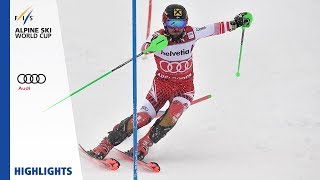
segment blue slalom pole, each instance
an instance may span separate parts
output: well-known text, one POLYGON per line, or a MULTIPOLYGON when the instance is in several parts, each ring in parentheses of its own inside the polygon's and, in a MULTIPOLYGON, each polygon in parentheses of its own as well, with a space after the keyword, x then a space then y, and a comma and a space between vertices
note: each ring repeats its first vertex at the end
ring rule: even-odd
POLYGON ((136 51, 136 0, 132 0, 132 35, 133 41, 132 45, 133 47, 132 51, 133 55, 133 151, 133 178, 134 180, 138 180, 137 165, 137 120, 137 70, 136 63, 137 65, 136 59, 137 61, 136 53, 137 49, 136 51))

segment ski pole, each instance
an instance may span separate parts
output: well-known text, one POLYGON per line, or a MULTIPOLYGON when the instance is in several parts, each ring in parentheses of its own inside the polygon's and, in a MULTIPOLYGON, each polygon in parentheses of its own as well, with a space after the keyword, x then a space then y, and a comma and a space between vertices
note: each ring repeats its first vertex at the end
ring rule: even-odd
MULTIPOLYGON (((133 58, 130 59, 121 64, 115 68, 102 75, 89 83, 78 89, 64 98, 52 105, 45 110, 43 111, 46 111, 51 108, 62 102, 68 98, 76 94, 93 84, 98 81, 107 76, 118 69, 119 69, 133 60, 133 58)), ((142 52, 140 53, 136 56, 138 58, 139 57, 144 53, 142 52)))
POLYGON ((242 27, 242 33, 241 40, 240 51, 239 55, 238 66, 236 76, 239 77, 240 75, 240 66, 242 55, 243 40, 244 40, 245 27, 242 27))
MULTIPOLYGON (((190 105, 193 105, 208 99, 212 97, 212 95, 207 95, 205 96, 204 96, 195 100, 192 101, 190 105)), ((161 111, 161 110, 157 113, 156 118, 157 118, 161 116, 165 113, 165 111, 161 111)))
MULTIPOLYGON (((115 68, 102 75, 89 83, 78 89, 64 98, 52 105, 43 111, 46 111, 51 108, 55 106, 72 96, 80 92, 91 85, 98 81, 107 76, 118 69, 119 69, 133 60, 133 58, 131 58, 118 66, 115 68)), ((156 52, 161 50, 167 46, 168 45, 168 41, 166 37, 162 35, 160 35, 152 41, 147 49, 137 55, 136 54, 136 58, 140 57, 140 56, 149 52, 156 52)))
POLYGON ((238 78, 240 75, 240 66, 242 55, 242 50, 244 38, 245 29, 250 27, 252 22, 253 22, 253 17, 251 13, 249 12, 245 12, 240 14, 244 15, 243 16, 245 22, 244 23, 242 26, 242 30, 241 43, 239 57, 238 63, 238 67, 236 75, 238 78))

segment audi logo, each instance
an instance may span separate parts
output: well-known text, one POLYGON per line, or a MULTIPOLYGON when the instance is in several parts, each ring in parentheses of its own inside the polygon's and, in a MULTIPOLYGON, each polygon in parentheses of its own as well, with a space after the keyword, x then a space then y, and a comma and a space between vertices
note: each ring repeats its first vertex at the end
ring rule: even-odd
POLYGON ((46 76, 43 74, 19 74, 17 78, 17 81, 21 84, 43 84, 46 80, 46 76))
POLYGON ((170 62, 161 60, 159 64, 162 71, 169 73, 181 73, 185 72, 191 68, 192 66, 192 61, 190 58, 190 60, 178 62, 170 62))

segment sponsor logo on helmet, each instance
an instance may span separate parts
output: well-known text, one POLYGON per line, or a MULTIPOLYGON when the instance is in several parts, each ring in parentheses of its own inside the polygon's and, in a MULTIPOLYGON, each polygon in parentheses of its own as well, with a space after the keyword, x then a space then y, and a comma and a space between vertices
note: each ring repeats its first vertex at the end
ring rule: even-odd
POLYGON ((185 55, 190 53, 190 50, 181 49, 183 50, 174 52, 172 51, 166 52, 162 50, 161 49, 161 54, 167 56, 176 56, 185 55))
POLYGON ((175 17, 181 17, 183 15, 182 11, 183 10, 179 8, 175 8, 174 11, 174 13, 173 13, 175 17))

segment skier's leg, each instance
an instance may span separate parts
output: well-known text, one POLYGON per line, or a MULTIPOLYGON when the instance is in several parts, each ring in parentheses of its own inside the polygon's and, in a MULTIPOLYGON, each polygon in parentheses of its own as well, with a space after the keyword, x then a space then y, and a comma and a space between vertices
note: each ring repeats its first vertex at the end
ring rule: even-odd
MULTIPOLYGON (((98 159, 104 159, 104 158, 109 152, 113 147, 118 145, 122 142, 128 137, 131 136, 133 129, 133 120, 132 115, 123 120, 118 124, 114 126, 113 130, 109 132, 108 136, 103 138, 99 145, 94 148, 94 149, 89 151, 90 154, 94 157, 98 159)), ((137 115, 138 124, 138 128, 140 128, 151 122, 151 117, 148 113, 144 112, 139 112, 137 115)))
MULTIPOLYGON (((140 139, 138 145, 138 159, 142 160, 148 153, 149 147, 150 147, 155 143, 156 143, 161 139, 174 127, 178 120, 186 109, 190 106, 190 102, 188 99, 181 97, 175 97, 169 107, 163 115, 158 119, 156 121, 145 136, 140 139)), ((132 148, 130 151, 131 151, 132 154, 132 148)))
MULTIPOLYGON (((138 129, 150 123, 153 118, 156 117, 156 113, 162 108, 168 99, 168 97, 165 97, 166 94, 161 87, 163 82, 160 81, 155 78, 153 82, 152 86, 146 97, 146 99, 140 111, 137 115, 137 121, 138 129)), ((115 126, 114 126, 113 130, 109 132, 108 137, 104 137, 99 145, 89 152, 92 156, 102 160, 109 152, 113 147, 118 145, 131 135, 133 131, 133 120, 132 115, 125 119, 115 126)))
MULTIPOLYGON (((140 111, 137 115, 137 123, 138 129, 150 123, 153 118, 156 117, 157 111, 159 111, 159 109, 155 109, 154 107, 159 107, 161 108, 165 103, 165 101, 160 101, 156 102, 152 101, 153 105, 150 101, 151 99, 152 98, 147 95, 147 96, 140 110, 140 111)), ((122 121, 113 128, 113 131, 109 132, 108 138, 110 141, 114 146, 119 145, 119 144, 133 133, 133 116, 131 115, 132 116, 128 117, 122 121)))

